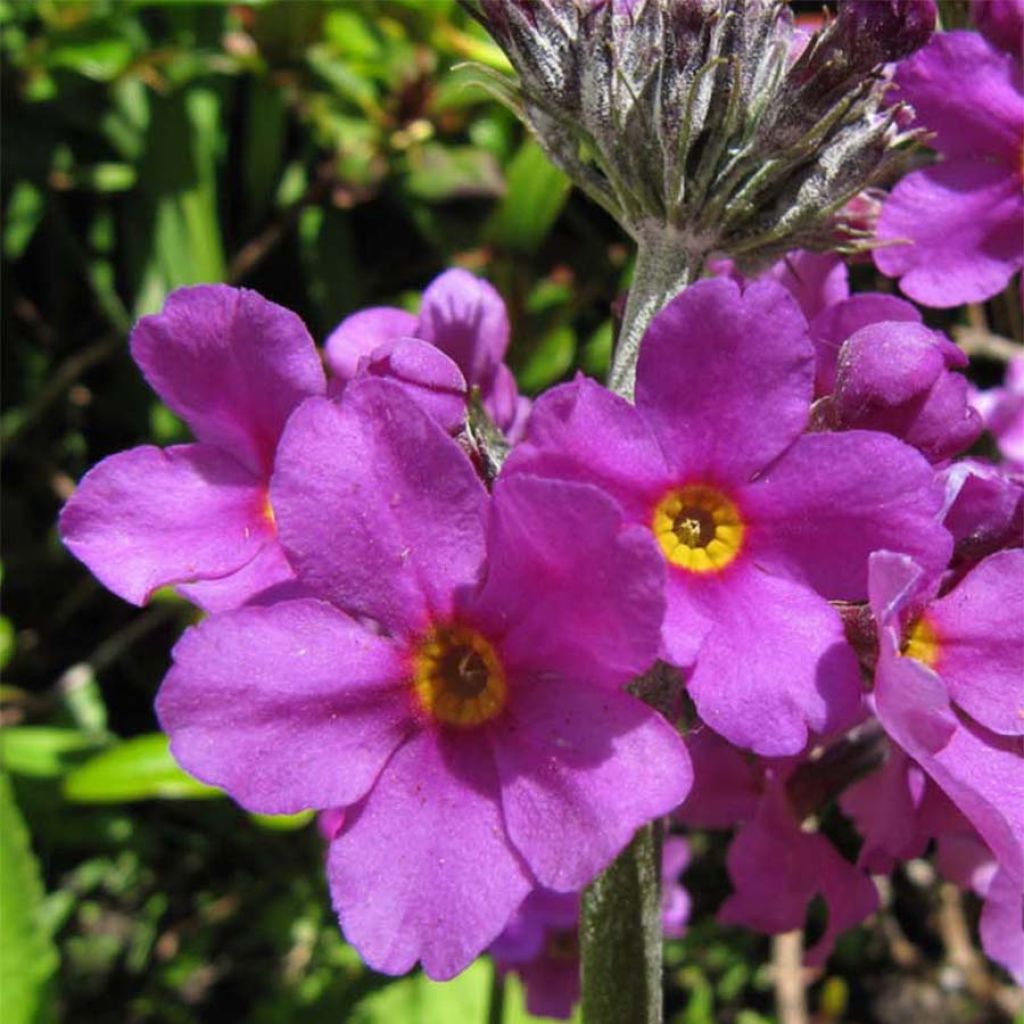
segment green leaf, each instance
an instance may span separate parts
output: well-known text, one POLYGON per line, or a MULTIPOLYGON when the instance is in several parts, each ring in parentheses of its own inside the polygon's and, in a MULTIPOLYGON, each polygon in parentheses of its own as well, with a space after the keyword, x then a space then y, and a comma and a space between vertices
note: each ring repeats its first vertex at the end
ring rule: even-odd
POLYGON ((40 778, 56 778, 66 773, 73 762, 75 756, 102 747, 102 741, 76 729, 44 726, 18 726, 4 728, 0 733, 0 763, 5 771, 40 778))
POLYGON ((146 139, 146 153, 139 170, 139 181, 143 195, 142 209, 129 219, 130 241, 137 251, 126 254, 129 261, 138 258, 144 270, 135 301, 136 315, 157 311, 170 290, 183 285, 224 280, 225 263, 219 225, 216 184, 216 159, 222 129, 218 94, 210 88, 195 86, 154 102, 146 139))
POLYGON ((610 365, 614 341, 614 331, 611 319, 604 321, 591 335, 582 348, 580 360, 580 367, 586 374, 602 380, 606 377, 610 365))
POLYGON ((506 192, 504 198, 485 226, 484 233, 487 240, 502 247, 531 254, 539 247, 554 224, 566 201, 572 184, 566 175, 552 164, 534 140, 527 140, 518 151, 506 170, 506 192))
POLYGON ((5 616, 0 616, 0 669, 5 668, 13 655, 16 644, 15 630, 13 624, 10 619, 5 616))
MULTIPOLYGON (((360 1002, 348 1019, 349 1024, 389 1024, 399 1021, 403 1024, 451 1024, 455 1022, 482 1022, 487 1020, 494 968, 489 959, 481 958, 449 982, 434 982, 421 973, 400 979, 376 991, 360 1002)), ((516 977, 511 975, 507 977, 503 1024, 529 1024, 548 1018, 537 1018, 526 1012, 523 989, 516 977)), ((578 1008, 571 1020, 577 1024, 581 1019, 578 1008)))
POLYGON ((505 187, 497 160, 489 153, 470 146, 447 147, 438 143, 427 143, 411 149, 408 154, 408 173, 405 184, 409 193, 418 198, 430 201, 442 201, 459 198, 492 197, 503 195, 505 187))
POLYGON ((10 260, 16 260, 22 255, 32 238, 43 216, 46 201, 42 192, 28 180, 21 180, 14 186, 7 207, 3 232, 3 248, 5 256, 10 260))
POLYGON ((303 828, 315 818, 315 811, 307 810, 292 814, 272 815, 253 813, 249 815, 254 824, 269 831, 294 831, 303 828))
POLYGON ((86 803, 110 803, 150 799, 210 798, 223 796, 222 791, 202 783, 185 773, 177 764, 170 753, 167 738, 163 733, 154 733, 128 739, 94 757, 67 775, 64 780, 63 792, 67 800, 86 803))
POLYGON ((575 332, 569 325, 560 325, 548 332, 530 355, 516 375, 521 388, 528 393, 537 393, 559 379, 571 368, 575 354, 577 341, 575 332))
POLYGON ((40 908, 44 894, 38 864, 31 848, 29 834, 16 803, 7 774, 0 774, 0 938, 0 996, 5 1024, 35 1024, 53 1018, 46 984, 58 966, 58 954, 40 919, 40 908))
POLYGON ((70 70, 97 81, 110 81, 126 68, 133 58, 132 46, 127 39, 111 34, 106 26, 99 22, 87 22, 69 31, 51 34, 49 51, 46 59, 49 67, 70 70))

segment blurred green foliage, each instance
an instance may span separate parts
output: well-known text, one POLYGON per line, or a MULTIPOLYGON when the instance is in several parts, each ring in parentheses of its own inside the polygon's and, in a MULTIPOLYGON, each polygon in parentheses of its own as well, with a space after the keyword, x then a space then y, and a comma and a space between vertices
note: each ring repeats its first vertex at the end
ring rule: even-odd
MULTIPOLYGON (((299 312, 319 340, 346 314, 373 303, 412 306, 430 278, 454 263, 489 277, 506 297, 513 327, 512 363, 526 392, 537 392, 578 369, 600 377, 607 367, 630 249, 614 224, 575 193, 506 111, 489 100, 456 65, 470 59, 501 69, 505 58, 451 0, 270 0, 246 3, 180 0, 0 0, 3 348, 3 615, 0 619, 0 899, 0 1007, 4 1024, 236 1021, 444 1024, 485 1020, 493 972, 485 960, 446 986, 417 975, 395 981, 368 971, 337 930, 323 878, 323 843, 308 814, 279 819, 250 816, 176 768, 151 706, 173 642, 196 612, 169 592, 139 611, 110 596, 62 549, 54 529, 57 511, 85 470, 105 455, 137 444, 181 442, 188 431, 150 392, 128 356, 126 339, 134 318, 159 308, 172 288, 202 280, 244 284, 299 312)), ((766 939, 707 923, 727 889, 719 836, 687 876, 700 924, 667 950, 667 1007, 674 1024, 759 1024, 773 1019, 766 939)), ((839 948, 838 969, 816 992, 821 1020, 839 1020, 865 992, 863 977, 889 969, 883 942, 860 931, 839 948)), ((505 1009, 508 1024, 526 1020, 522 992, 512 980, 505 1009)))

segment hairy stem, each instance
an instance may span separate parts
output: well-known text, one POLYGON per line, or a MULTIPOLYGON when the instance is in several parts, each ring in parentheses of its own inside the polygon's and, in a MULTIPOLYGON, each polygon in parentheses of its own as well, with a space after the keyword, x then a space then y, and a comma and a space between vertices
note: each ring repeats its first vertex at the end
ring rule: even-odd
POLYGON ((583 1020, 590 1024, 662 1024, 662 944, 660 890, 660 824, 652 823, 640 829, 627 849, 583 893, 580 934, 582 969, 582 998, 583 1020))
POLYGON ((640 226, 635 233, 638 245, 635 267, 623 320, 608 381, 609 389, 632 401, 635 383, 636 365, 642 338, 651 321, 667 302, 699 276, 705 255, 705 248, 697 240, 661 223, 640 226))

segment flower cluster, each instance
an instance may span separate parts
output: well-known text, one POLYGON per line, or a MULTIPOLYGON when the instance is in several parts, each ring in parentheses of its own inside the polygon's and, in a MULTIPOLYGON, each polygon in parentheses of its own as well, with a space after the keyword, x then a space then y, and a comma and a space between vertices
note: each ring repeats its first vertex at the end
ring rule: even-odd
MULTIPOLYGON (((829 920, 808 961, 823 963, 839 933, 876 909, 875 875, 937 843, 940 872, 982 896, 981 940, 990 956, 1024 981, 1024 585, 1020 363, 1000 391, 973 393, 962 373, 968 357, 909 302, 884 293, 853 292, 839 256, 795 251, 753 280, 725 261, 663 305, 642 336, 633 402, 583 375, 527 402, 503 360, 511 335, 504 303, 489 283, 455 269, 428 285, 418 314, 378 307, 351 315, 326 340, 326 366, 298 318, 252 292, 217 285, 181 289, 132 332, 132 354, 158 395, 193 428, 195 444, 138 448, 106 458, 86 475, 60 517, 64 543, 115 593, 138 604, 168 585, 210 614, 178 641, 156 707, 179 763, 254 812, 322 811, 331 895, 344 933, 374 969, 450 978, 485 950, 525 979, 533 1008, 567 1016, 578 991, 578 895, 648 823, 736 829, 726 862, 734 890, 719 918, 771 933, 800 927, 813 897, 824 899, 829 920), (864 840, 854 863, 815 827, 821 811, 835 800, 864 840), (470 420, 484 414, 511 447, 498 472, 470 420), (988 427, 1007 461, 960 458, 988 427)), ((1003 164, 968 162, 984 132, 947 108, 960 94, 934 88, 942 67, 993 45, 970 33, 947 33, 897 67, 895 77, 947 160, 906 176, 884 206, 880 234, 924 224, 918 247, 882 249, 876 259, 919 302, 964 284, 968 299, 989 293, 1017 263, 986 242, 974 273, 928 249, 951 245, 952 230, 901 205, 956 180, 959 197, 942 199, 942 215, 981 231, 971 188, 1002 190, 1003 164)), ((930 4, 850 4, 779 80, 807 105, 824 83, 847 90, 853 70, 913 53, 931 28, 930 4), (903 34, 880 44, 892 18, 903 34)), ((737 14, 705 26, 700 2, 573 5, 580 26, 688 17, 703 35, 759 47, 737 14)), ((490 19, 519 47, 526 23, 563 25, 566 8, 545 2, 486 6, 490 19)), ((679 879, 689 854, 675 834, 665 843, 663 919, 678 932, 689 910, 679 879)), ((537 104, 578 102, 578 39, 568 34, 563 64, 538 63, 535 76, 556 75, 537 104)), ((1006 81, 1020 55, 991 52, 1006 81)))

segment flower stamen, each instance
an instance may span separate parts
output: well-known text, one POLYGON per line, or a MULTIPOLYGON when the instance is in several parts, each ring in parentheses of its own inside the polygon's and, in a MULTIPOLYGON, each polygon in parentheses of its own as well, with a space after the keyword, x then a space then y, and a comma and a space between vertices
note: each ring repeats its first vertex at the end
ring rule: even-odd
POLYGON ((703 573, 720 571, 732 562, 741 550, 746 527, 734 502, 712 486, 698 484, 671 489, 656 505, 652 519, 652 529, 667 560, 673 564, 692 572, 703 573))
POLYGON ((934 627, 926 617, 922 616, 914 621, 908 630, 900 653, 904 656, 915 659, 933 669, 938 660, 940 651, 939 638, 934 627))
POLYGON ((507 691, 504 672, 492 645, 476 631, 458 624, 449 624, 432 629, 417 647, 413 659, 415 692, 422 708, 432 717, 446 725, 475 726, 496 716, 504 707, 507 691))

